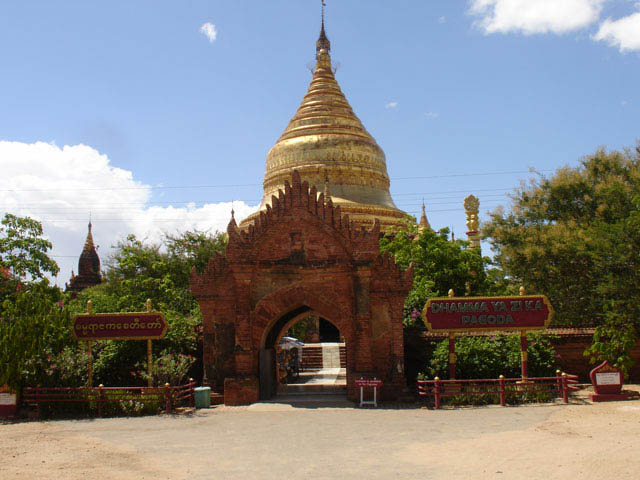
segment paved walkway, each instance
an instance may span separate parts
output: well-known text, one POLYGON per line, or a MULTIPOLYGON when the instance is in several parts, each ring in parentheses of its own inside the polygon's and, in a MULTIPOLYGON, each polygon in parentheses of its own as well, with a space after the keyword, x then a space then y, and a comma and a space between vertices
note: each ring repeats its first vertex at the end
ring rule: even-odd
POLYGON ((326 369, 336 368, 340 369, 340 349, 338 343, 323 343, 322 345, 323 368, 326 369))
POLYGON ((247 407, 221 407, 198 411, 192 415, 23 423, 0 426, 0 479, 78 480, 93 479, 128 480, 201 480, 362 479, 371 480, 414 479, 595 480, 607 479, 638 480, 640 465, 640 401, 589 405, 585 404, 511 407, 490 407, 454 410, 396 409, 359 409, 346 405, 342 408, 296 408, 290 405, 261 403, 247 407))

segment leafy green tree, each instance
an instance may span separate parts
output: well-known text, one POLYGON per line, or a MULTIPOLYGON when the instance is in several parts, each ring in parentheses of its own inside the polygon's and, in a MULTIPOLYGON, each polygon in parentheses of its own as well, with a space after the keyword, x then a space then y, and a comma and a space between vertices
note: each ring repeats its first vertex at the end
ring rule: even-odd
POLYGON ((468 242, 461 240, 449 241, 449 229, 443 229, 438 232, 426 229, 421 232, 415 224, 408 222, 406 227, 385 235, 381 240, 381 251, 391 253, 397 264, 406 269, 413 263, 414 269, 414 284, 405 302, 404 317, 406 325, 421 325, 420 314, 428 298, 447 295, 449 289, 453 289, 456 295, 482 295, 489 287, 484 267, 484 261, 478 251, 468 248, 468 242))
POLYGON ((6 213, 0 224, 0 270, 7 271, 13 275, 23 279, 27 278, 33 280, 43 279, 46 274, 56 276, 59 270, 58 264, 47 255, 52 246, 51 242, 43 237, 43 228, 39 221, 26 217, 20 217, 6 213))
MULTIPOLYGON (((77 314, 86 311, 86 302, 91 299, 93 311, 105 313, 139 311, 145 308, 146 299, 151 299, 154 310, 161 311, 170 327, 165 338, 154 342, 154 355, 160 353, 198 355, 197 332, 202 319, 198 304, 189 289, 191 268, 203 269, 214 252, 223 252, 226 246, 226 235, 218 233, 213 235, 197 231, 173 235, 166 235, 163 244, 146 243, 131 235, 117 245, 115 254, 106 261, 105 281, 101 284, 83 291, 72 302, 71 307, 77 314)), ((96 381, 110 385, 127 384, 140 377, 134 366, 146 357, 146 346, 144 342, 103 341, 97 343, 94 350, 95 356, 94 369, 96 381)))
POLYGON ((630 365, 629 349, 635 343, 640 317, 640 218, 638 213, 640 205, 640 145, 634 150, 608 152, 602 149, 582 160, 578 166, 561 168, 551 178, 541 177, 518 189, 513 196, 513 204, 509 211, 497 209, 482 230, 495 252, 495 263, 513 283, 523 283, 529 292, 545 293, 557 312, 554 323, 577 326, 598 326, 590 352, 596 360, 606 359, 625 369, 630 365))
POLYGON ((27 217, 20 217, 6 213, 0 225, 0 384, 6 384, 16 390, 29 383, 44 384, 47 374, 41 367, 52 353, 60 351, 72 343, 70 332, 70 314, 63 301, 63 295, 58 287, 50 285, 45 275, 57 275, 58 265, 47 255, 52 246, 50 242, 43 237, 42 223, 27 217))
POLYGON ((46 384, 47 373, 41 367, 49 362, 45 359, 69 346, 74 346, 70 328, 71 322, 69 310, 63 305, 62 294, 58 288, 49 286, 46 281, 22 284, 15 294, 5 299, 0 305, 0 378, 0 385, 5 383, 17 390, 26 385, 46 384))

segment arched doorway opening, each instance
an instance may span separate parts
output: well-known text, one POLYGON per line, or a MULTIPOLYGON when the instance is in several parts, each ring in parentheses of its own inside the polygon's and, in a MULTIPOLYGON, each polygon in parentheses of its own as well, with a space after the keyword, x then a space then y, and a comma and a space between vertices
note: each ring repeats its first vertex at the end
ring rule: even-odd
POLYGON ((347 350, 345 341, 338 327, 332 322, 321 316, 308 306, 301 306, 281 316, 266 330, 260 352, 260 398, 264 400, 273 398, 277 395, 295 395, 330 394, 347 395, 347 350))

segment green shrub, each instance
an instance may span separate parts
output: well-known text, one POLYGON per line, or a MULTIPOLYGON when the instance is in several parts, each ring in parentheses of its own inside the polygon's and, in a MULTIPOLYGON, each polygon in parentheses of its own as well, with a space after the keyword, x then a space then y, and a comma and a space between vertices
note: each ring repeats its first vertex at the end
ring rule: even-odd
MULTIPOLYGON (((520 376, 521 369, 520 338, 518 334, 507 335, 500 333, 493 336, 466 336, 456 338, 456 378, 461 379, 498 378, 501 374, 508 378, 515 378, 520 376)), ((556 362, 557 355, 551 344, 549 335, 542 333, 528 333, 528 343, 529 377, 555 376, 556 362)), ((449 353, 448 339, 439 343, 433 354, 430 364, 425 367, 424 376, 432 378, 436 376, 442 379, 449 379, 449 353)))
POLYGON ((195 361, 194 357, 182 354, 174 354, 164 351, 160 356, 152 360, 151 377, 147 370, 147 362, 141 362, 136 365, 137 371, 134 373, 140 378, 146 382, 150 379, 155 386, 161 386, 167 383, 174 386, 179 385, 186 381, 189 370, 195 361))
MULTIPOLYGON (((555 395, 553 391, 535 392, 518 391, 516 386, 510 385, 505 387, 505 400, 507 405, 515 405, 527 403, 544 403, 553 401, 555 395)), ((500 403, 500 397, 498 393, 489 393, 483 394, 467 394, 463 393, 447 397, 442 397, 441 401, 443 405, 460 406, 480 406, 500 403)), ((473 386, 473 390, 480 391, 488 388, 473 386)))

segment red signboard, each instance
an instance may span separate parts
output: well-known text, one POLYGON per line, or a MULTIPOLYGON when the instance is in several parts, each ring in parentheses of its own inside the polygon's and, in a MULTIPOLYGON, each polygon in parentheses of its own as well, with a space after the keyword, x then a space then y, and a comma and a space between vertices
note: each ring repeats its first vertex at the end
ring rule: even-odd
POLYGON ((356 379, 354 383, 356 387, 374 387, 379 388, 383 385, 381 380, 371 379, 356 379))
POLYGON ((162 313, 150 312, 148 313, 128 313, 106 314, 81 314, 74 317, 73 334, 77 340, 151 340, 163 338, 168 328, 162 313))
POLYGON ((454 297, 429 299, 423 311, 423 318, 427 327, 431 331, 454 332, 493 330, 511 331, 516 330, 542 329, 547 327, 553 316, 553 309, 546 296, 542 295, 534 296, 478 297, 454 297))
POLYGON ((590 372, 590 376, 594 389, 594 393, 590 395, 591 400, 595 402, 600 401, 612 401, 625 400, 629 399, 629 394, 622 393, 623 379, 623 372, 619 369, 614 367, 605 361, 590 372))

